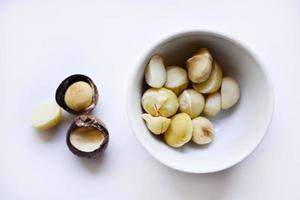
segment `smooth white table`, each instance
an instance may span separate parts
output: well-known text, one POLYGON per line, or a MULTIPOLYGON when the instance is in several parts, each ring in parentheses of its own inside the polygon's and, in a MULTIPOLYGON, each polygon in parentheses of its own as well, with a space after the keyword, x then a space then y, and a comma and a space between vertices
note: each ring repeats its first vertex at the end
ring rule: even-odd
POLYGON ((1 83, 0 108, 0 200, 8 200, 99 199, 166 199, 179 200, 184 199, 227 200, 263 200, 300 199, 299 181, 300 177, 300 149, 299 114, 300 108, 299 81, 300 69, 299 65, 300 49, 300 1, 211 1, 143 1, 83 1, 79 0, 17 1, 2 0, 0 4, 0 77, 1 83), (129 74, 143 53, 157 41, 177 32, 191 30, 211 30, 223 33, 239 40, 257 54, 266 66, 274 82, 276 103, 273 121, 266 137, 253 154, 240 164, 228 170, 212 174, 201 175, 187 174, 169 169, 155 160, 145 151, 132 132, 128 124, 125 105, 126 87, 129 74), (65 113, 64 122, 54 130, 43 133, 36 132, 27 124, 28 118, 34 106, 43 101, 54 98, 55 90, 61 80, 74 73, 83 73, 93 78, 100 90, 100 101, 94 113, 107 123, 110 133, 110 142, 102 160, 96 162, 75 157, 68 149, 65 142, 66 130, 73 117, 65 113))

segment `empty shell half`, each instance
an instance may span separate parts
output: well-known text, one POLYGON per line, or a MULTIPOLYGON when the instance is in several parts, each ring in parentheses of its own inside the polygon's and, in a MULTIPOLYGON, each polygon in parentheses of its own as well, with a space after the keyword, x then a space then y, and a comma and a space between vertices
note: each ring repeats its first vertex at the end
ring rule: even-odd
POLYGON ((102 121, 91 115, 81 115, 75 119, 69 128, 67 134, 66 142, 71 152, 80 157, 95 158, 100 157, 101 153, 106 149, 109 139, 109 133, 102 121))

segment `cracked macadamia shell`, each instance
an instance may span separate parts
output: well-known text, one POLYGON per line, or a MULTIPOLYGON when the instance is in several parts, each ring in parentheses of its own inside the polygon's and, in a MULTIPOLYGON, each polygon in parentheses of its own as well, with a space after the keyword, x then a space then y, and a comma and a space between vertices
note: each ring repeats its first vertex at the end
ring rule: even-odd
POLYGON ((81 114, 86 114, 93 110, 97 103, 98 99, 98 91, 96 86, 92 80, 88 77, 84 75, 80 74, 76 74, 68 77, 64 80, 62 82, 59 86, 56 91, 56 96, 55 94, 56 101, 63 109, 72 114, 78 115, 81 114))
POLYGON ((109 138, 109 133, 102 121, 91 115, 81 115, 76 118, 68 129, 66 141, 69 148, 72 153, 80 157, 95 158, 99 158, 101 154, 106 148, 108 144, 109 138))

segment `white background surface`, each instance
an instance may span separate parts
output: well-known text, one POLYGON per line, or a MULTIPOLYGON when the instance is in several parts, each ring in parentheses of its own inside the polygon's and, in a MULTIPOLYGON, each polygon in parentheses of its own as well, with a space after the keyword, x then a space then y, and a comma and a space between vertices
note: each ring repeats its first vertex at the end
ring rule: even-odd
POLYGON ((0 3, 0 73, 1 87, 0 103, 1 107, 0 156, 0 200, 37 199, 170 199, 176 200, 183 199, 234 200, 270 199, 274 200, 285 199, 293 200, 300 199, 299 183, 300 175, 300 140, 299 125, 300 97, 299 93, 300 21, 300 1, 194 1, 181 1, 177 3, 173 1, 116 1, 112 2, 63 0, 35 1, 2 1, 0 3), (202 175, 187 174, 175 171, 164 166, 152 158, 142 147, 131 131, 127 120, 125 104, 126 87, 130 72, 145 51, 159 40, 179 31, 191 29, 214 30, 236 38, 257 54, 266 66, 274 82, 276 100, 273 121, 267 135, 261 144, 251 156, 240 164, 228 170, 212 174, 202 175), (36 104, 54 97, 55 90, 61 80, 72 73, 83 73, 89 75, 100 88, 100 101, 94 113, 106 123, 110 131, 110 143, 102 160, 97 162, 78 158, 69 152, 65 143, 65 132, 73 116, 65 114, 65 120, 57 129, 44 133, 35 132, 27 123, 28 116, 36 104))

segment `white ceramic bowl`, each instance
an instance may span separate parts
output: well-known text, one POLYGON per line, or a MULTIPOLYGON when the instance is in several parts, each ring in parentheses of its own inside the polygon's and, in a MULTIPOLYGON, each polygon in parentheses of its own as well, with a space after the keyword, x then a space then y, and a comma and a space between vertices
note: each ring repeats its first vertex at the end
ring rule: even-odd
POLYGON ((253 151, 263 138, 271 121, 273 109, 273 90, 271 81, 261 63, 243 46, 238 42, 223 35, 210 32, 196 31, 191 32, 186 32, 175 35, 163 40, 153 47, 141 60, 136 67, 134 72, 130 78, 130 84, 128 89, 127 106, 129 121, 134 133, 145 148, 152 156, 167 166, 181 171, 193 173, 207 173, 219 171, 230 167, 238 163, 245 158, 253 151), (144 81, 144 69, 150 58, 154 54, 160 54, 164 59, 166 65, 174 65, 185 66, 185 62, 199 47, 205 47, 209 49, 213 56, 222 67, 224 74, 232 77, 238 81, 241 91, 241 97, 239 103, 231 109, 222 112, 212 120, 216 131, 215 139, 211 144, 204 146, 195 145, 191 142, 180 148, 176 149, 169 146, 164 143, 163 139, 150 133, 141 117, 143 110, 141 106, 141 97, 145 88, 144 81))

